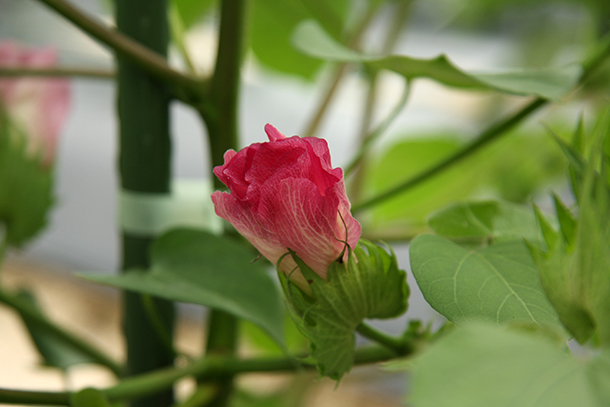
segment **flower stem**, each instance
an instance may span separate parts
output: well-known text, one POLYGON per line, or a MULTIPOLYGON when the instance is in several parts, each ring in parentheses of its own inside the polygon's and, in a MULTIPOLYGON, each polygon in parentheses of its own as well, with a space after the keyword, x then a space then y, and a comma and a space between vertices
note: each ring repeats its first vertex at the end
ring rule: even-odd
MULTIPOLYGON (((266 372, 271 373, 280 373, 314 369, 314 365, 299 361, 304 355, 296 355, 292 357, 274 357, 243 359, 232 357, 208 357, 200 359, 185 367, 179 368, 169 368, 132 377, 126 378, 117 385, 101 390, 110 402, 127 401, 154 394, 172 387, 175 381, 186 376, 193 376, 208 379, 216 379, 220 377, 231 377, 238 374, 266 372)), ((69 405, 70 392, 50 392, 22 391, 6 389, 0 389, 0 403, 54 405, 69 405)), ((384 346, 368 346, 356 350, 354 364, 360 365, 386 361, 396 357, 396 352, 384 346)))
POLYGON ((119 376, 122 371, 121 366, 104 353, 87 342, 54 324, 31 306, 30 304, 0 288, 0 302, 12 308, 22 316, 22 318, 26 318, 34 323, 39 327, 51 333, 62 341, 86 355, 90 357, 98 363, 110 369, 115 375, 119 376))
MULTIPOLYGON (((425 181, 434 176, 477 151, 492 141, 497 139, 530 115, 549 102, 547 99, 540 98, 536 98, 514 114, 492 125, 481 133, 478 137, 458 151, 432 167, 425 170, 395 187, 369 199, 356 204, 352 208, 352 212, 358 212, 393 198, 425 181)), ((595 52, 583 62, 583 72, 578 82, 577 87, 583 84, 599 67, 610 55, 610 34, 596 47, 595 52)))
MULTIPOLYGON (((198 108, 207 128, 211 159, 211 168, 223 164, 225 151, 238 148, 238 103, 241 63, 243 52, 246 14, 246 0, 223 0, 220 5, 220 17, 219 42, 214 72, 209 84, 208 98, 198 108)), ((212 309, 209 314, 207 336, 206 357, 230 357, 236 352, 238 340, 238 320, 232 315, 223 311, 212 309)), ((200 382, 212 379, 216 381, 216 393, 205 406, 211 407, 221 407, 227 405, 233 389, 233 378, 231 374, 223 377, 198 377, 200 382)), ((213 176, 215 190, 224 187, 218 178, 213 176)))
POLYGON ((382 332, 363 322, 355 329, 358 333, 367 338, 379 343, 392 350, 399 356, 404 356, 413 352, 413 344, 409 341, 403 338, 398 338, 392 337, 382 332))

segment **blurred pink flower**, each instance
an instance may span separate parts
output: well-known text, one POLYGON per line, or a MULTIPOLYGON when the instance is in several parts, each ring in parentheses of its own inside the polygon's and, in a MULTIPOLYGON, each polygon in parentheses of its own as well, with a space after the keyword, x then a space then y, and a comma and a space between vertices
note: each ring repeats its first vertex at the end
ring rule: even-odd
MULTIPOLYGON (((28 150, 33 153, 41 154, 43 165, 50 166, 53 162, 55 157, 59 133, 68 113, 69 103, 69 80, 60 78, 24 77, 0 78, 0 104, 12 120, 25 131, 29 138, 28 150)), ((13 42, 0 42, 0 66, 11 68, 47 68, 55 66, 57 59, 56 51, 48 47, 36 49, 23 47, 13 42)))
MULTIPOLYGON (((259 250, 261 254, 274 264, 291 248, 312 269, 324 279, 330 264, 339 257, 345 246, 345 241, 354 249, 360 237, 361 228, 350 212, 350 205, 345 191, 342 169, 331 167, 330 154, 326 140, 310 137, 302 138, 295 136, 288 138, 268 123, 265 128, 270 142, 253 144, 237 152, 230 150, 225 153, 223 165, 215 168, 214 173, 230 189, 230 193, 217 191, 211 195, 217 214, 229 222, 259 250)), ((307 283, 291 257, 286 255, 278 267, 303 288, 308 290, 307 283)))

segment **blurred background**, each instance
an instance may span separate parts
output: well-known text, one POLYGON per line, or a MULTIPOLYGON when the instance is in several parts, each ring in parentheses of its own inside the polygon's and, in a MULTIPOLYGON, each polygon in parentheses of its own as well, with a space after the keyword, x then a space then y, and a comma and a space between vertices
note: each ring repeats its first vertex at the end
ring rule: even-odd
MULTIPOLYGON (((75 78, 71 81, 72 102, 69 118, 62 133, 56 167, 57 203, 47 230, 20 253, 12 253, 4 275, 9 285, 29 284, 41 291, 53 318, 72 326, 121 355, 117 293, 66 278, 80 271, 115 272, 119 266, 117 144, 116 92, 113 82, 107 79, 75 78)), ((360 49, 377 54, 384 48, 387 26, 399 9, 404 11, 404 22, 391 45, 394 53, 428 59, 445 53, 458 67, 475 72, 505 68, 554 66, 582 61, 590 46, 610 29, 610 3, 605 0, 417 0, 383 2, 363 34, 360 49)), ((408 269, 408 240, 425 229, 425 218, 434 210, 456 200, 498 197, 515 202, 527 202, 534 198, 543 204, 550 189, 566 195, 565 162, 544 125, 565 136, 572 132, 585 105, 593 115, 598 107, 594 97, 607 91, 608 78, 602 72, 588 86, 538 114, 503 139, 436 178, 363 214, 361 220, 366 236, 394 242, 401 267, 408 269)), ((264 125, 270 122, 286 135, 305 134, 337 69, 300 54, 283 38, 304 18, 288 0, 283 8, 273 8, 273 1, 251 0, 248 40, 249 44, 242 79, 240 118, 241 145, 265 140, 264 125)), ((384 190, 418 172, 467 142, 494 120, 522 105, 527 99, 514 96, 451 89, 423 78, 412 83, 408 104, 371 151, 357 188, 348 180, 352 197, 363 199, 384 190)), ((363 126, 370 81, 367 73, 348 66, 316 134, 328 140, 334 166, 345 166, 356 151, 362 128, 372 129, 395 107, 404 89, 403 78, 383 71, 375 80, 375 106, 368 124, 363 126)), ((35 0, 0 0, 0 41, 12 40, 31 46, 53 46, 59 51, 61 66, 114 70, 113 58, 109 52, 35 0)), ((173 161, 175 177, 206 181, 209 175, 205 130, 195 111, 177 101, 172 105, 173 161)), ((14 366, 0 374, 0 387, 61 387, 61 377, 45 382, 32 369, 36 359, 31 349, 25 349, 17 322, 0 310, 0 364, 14 366)), ((216 14, 213 1, 174 0, 187 30, 183 41, 198 73, 210 73, 215 53, 216 14)), ((407 317, 438 321, 410 278, 413 293, 408 314, 400 320, 381 324, 389 331, 401 331, 407 317)), ((179 345, 199 352, 202 333, 197 328, 202 312, 187 308, 187 323, 181 329, 179 345)), ((376 396, 362 399, 368 404, 385 393, 396 404, 404 388, 402 378, 384 373, 376 383, 376 396)), ((111 1, 72 0, 73 4, 112 25, 111 1)), ((347 28, 361 17, 370 3, 365 0, 338 1, 347 28)), ((171 47, 171 64, 187 68, 179 49, 171 47)), ((91 372, 92 384, 110 379, 91 372)))

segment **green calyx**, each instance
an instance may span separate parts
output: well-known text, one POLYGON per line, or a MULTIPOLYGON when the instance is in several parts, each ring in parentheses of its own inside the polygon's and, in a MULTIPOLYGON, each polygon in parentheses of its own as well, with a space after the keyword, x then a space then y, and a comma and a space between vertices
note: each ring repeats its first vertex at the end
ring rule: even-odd
POLYGON ((341 260, 342 256, 330 265, 327 272, 327 280, 322 279, 291 250, 290 254, 309 283, 311 290, 311 296, 305 293, 282 272, 278 273, 280 277, 290 313, 296 325, 310 341, 310 356, 315 362, 321 375, 338 380, 351 369, 354 358, 355 337, 354 332, 362 320, 370 318, 390 318, 399 316, 406 311, 409 292, 405 272, 399 269, 395 254, 362 238, 354 250, 349 249, 349 255, 346 263, 341 260))

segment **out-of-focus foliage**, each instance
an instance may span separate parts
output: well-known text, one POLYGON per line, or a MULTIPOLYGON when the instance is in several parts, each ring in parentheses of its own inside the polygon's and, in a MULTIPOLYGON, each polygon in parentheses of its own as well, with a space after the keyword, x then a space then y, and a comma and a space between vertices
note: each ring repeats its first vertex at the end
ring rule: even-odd
MULTIPOLYGON (((33 343, 42 358, 42 363, 44 366, 53 367, 65 370, 74 365, 86 363, 95 363, 96 361, 92 358, 53 333, 40 326, 36 321, 27 316, 22 314, 21 316, 25 325, 27 328, 33 343)), ((26 290, 21 290, 17 295, 18 300, 30 306, 32 310, 42 318, 46 318, 33 293, 26 290)))
POLYGON ((173 3, 178 11, 180 17, 185 29, 192 27, 196 23, 201 21, 205 15, 212 11, 218 0, 172 0, 173 3))
MULTIPOLYGON (((558 147, 541 126, 537 129, 516 131, 497 143, 449 168, 437 176, 415 187, 395 198, 374 207, 364 224, 366 233, 391 237, 405 237, 415 234, 424 227, 425 219, 431 212, 452 202, 480 196, 494 196, 513 202, 523 202, 553 180, 559 179, 567 168, 566 161, 558 147)), ((427 169, 464 146, 466 142, 456 134, 447 133, 414 135, 387 147, 379 155, 373 156, 364 176, 362 199, 378 194, 427 169)))
POLYGON ((534 95, 550 99, 558 99, 573 88, 581 73, 580 67, 575 64, 566 66, 547 68, 543 70, 526 70, 522 69, 511 71, 469 73, 456 67, 445 55, 430 59, 421 59, 400 55, 367 55, 356 52, 342 45, 336 41, 315 21, 306 21, 297 27, 293 36, 293 43, 300 50, 306 54, 320 59, 345 62, 364 63, 370 69, 378 70, 383 69, 391 70, 409 79, 421 77, 427 77, 449 86, 478 90, 487 90, 491 89, 503 92, 522 95, 534 95))
POLYGON ((441 339, 418 358, 413 371, 413 391, 407 398, 408 402, 419 407, 451 406, 456 407, 487 407, 491 406, 520 407, 524 406, 541 407, 574 406, 585 407, 602 407, 610 404, 610 357, 606 351, 594 357, 589 357, 583 361, 569 355, 559 346, 546 337, 517 329, 511 330, 489 324, 476 323, 467 325, 441 339))
POLYGON ((266 66, 275 70, 286 73, 293 74, 306 78, 311 78, 323 62, 303 54, 294 48, 290 41, 291 36, 298 24, 307 19, 314 19, 320 22, 335 38, 339 39, 343 37, 346 22, 352 1, 348 0, 325 1, 321 0, 253 0, 251 4, 250 35, 250 44, 254 53, 259 61, 266 66))
POLYGON ((53 184, 52 171, 42 166, 42 156, 40 152, 33 154, 28 151, 28 139, 26 134, 11 121, 9 117, 0 111, 0 222, 5 229, 5 240, 11 246, 20 247, 32 238, 46 226, 48 213, 53 203, 53 184))

